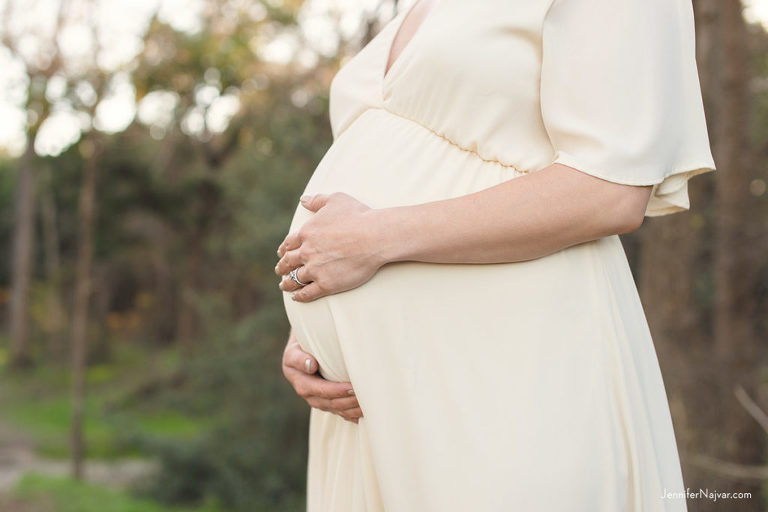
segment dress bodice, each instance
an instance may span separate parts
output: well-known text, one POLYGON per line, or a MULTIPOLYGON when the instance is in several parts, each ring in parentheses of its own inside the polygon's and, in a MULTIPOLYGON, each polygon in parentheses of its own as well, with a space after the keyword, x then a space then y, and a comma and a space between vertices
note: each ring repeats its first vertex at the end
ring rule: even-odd
POLYGON ((540 118, 538 103, 538 84, 540 49, 536 26, 541 23, 547 1, 528 2, 525 8, 510 8, 510 3, 489 1, 470 3, 459 0, 440 0, 431 8, 385 76, 384 71, 393 39, 409 10, 402 10, 354 57, 339 71, 331 86, 330 114, 334 135, 338 137, 366 108, 381 108, 419 123, 461 148, 477 153, 483 159, 496 161, 523 171, 545 166, 552 157, 546 132, 540 118), (530 8, 532 3, 539 3, 538 11, 530 8), (506 63, 498 59, 505 54, 509 59, 506 63))
POLYGON ((528 0, 516 3, 505 0, 440 0, 433 5, 385 76, 385 68, 393 40, 410 9, 402 9, 359 53, 345 63, 330 84, 330 117, 334 138, 339 137, 366 110, 374 107, 416 122, 457 147, 522 172, 532 172, 557 162, 617 183, 655 186, 647 214, 658 215, 688 208, 687 181, 691 176, 713 169, 695 59, 691 0, 528 0))

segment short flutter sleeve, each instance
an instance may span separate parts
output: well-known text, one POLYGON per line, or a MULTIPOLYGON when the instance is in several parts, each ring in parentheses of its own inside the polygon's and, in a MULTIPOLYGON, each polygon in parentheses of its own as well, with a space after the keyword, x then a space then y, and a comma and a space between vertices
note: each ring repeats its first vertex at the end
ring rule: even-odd
POLYGON ((691 0, 554 0, 545 16, 542 29, 542 59, 540 95, 543 122, 555 152, 555 163, 560 163, 605 180, 630 185, 654 185, 645 216, 658 216, 689 209, 688 180, 696 175, 715 170, 709 142, 695 55, 694 17, 691 0))

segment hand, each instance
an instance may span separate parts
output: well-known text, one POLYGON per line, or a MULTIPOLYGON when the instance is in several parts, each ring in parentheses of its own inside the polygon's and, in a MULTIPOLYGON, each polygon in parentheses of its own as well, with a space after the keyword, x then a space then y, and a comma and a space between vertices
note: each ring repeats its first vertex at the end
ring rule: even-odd
POLYGON ((336 414, 348 421, 356 423, 363 414, 350 382, 333 382, 325 379, 317 373, 319 367, 315 358, 310 354, 302 350, 292 330, 283 355, 282 366, 283 374, 293 387, 297 394, 305 400, 310 406, 336 414), (310 362, 309 372, 305 365, 308 358, 310 362))
POLYGON ((288 234, 277 250, 281 258, 275 268, 277 274, 285 276, 280 284, 281 290, 293 292, 293 299, 300 302, 308 302, 319 298, 355 288, 367 282, 386 261, 381 252, 383 241, 377 234, 382 226, 374 210, 346 194, 337 192, 329 195, 319 194, 302 199, 302 206, 316 213, 296 232, 288 234), (299 268, 297 274, 298 280, 308 285, 302 287, 286 276, 295 268, 299 268))

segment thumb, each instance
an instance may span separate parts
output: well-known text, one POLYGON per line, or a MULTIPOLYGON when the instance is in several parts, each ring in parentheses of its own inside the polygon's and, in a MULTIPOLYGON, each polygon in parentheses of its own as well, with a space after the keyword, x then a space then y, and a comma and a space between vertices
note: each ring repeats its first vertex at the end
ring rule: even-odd
POLYGON ((305 195, 301 196, 300 200, 302 205, 307 209, 314 212, 318 211, 321 208, 327 204, 328 198, 328 194, 317 194, 313 195, 305 195))
POLYGON ((312 374, 313 374, 318 370, 317 365, 314 359, 310 357, 306 357, 304 361, 303 366, 305 373, 312 374))

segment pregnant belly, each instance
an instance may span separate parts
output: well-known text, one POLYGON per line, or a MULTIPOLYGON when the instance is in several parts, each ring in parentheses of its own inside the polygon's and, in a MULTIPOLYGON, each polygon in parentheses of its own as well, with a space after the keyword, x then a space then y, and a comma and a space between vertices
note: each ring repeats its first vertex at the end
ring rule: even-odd
MULTIPOLYGON (((541 290, 542 276, 532 268, 545 264, 544 260, 511 264, 481 265, 456 265, 403 262, 386 265, 369 281, 358 288, 306 303, 292 301, 288 292, 283 294, 286 313, 302 348, 318 359, 321 375, 332 381, 351 381, 349 363, 351 344, 364 344, 367 331, 394 329, 393 334, 410 328, 403 323, 440 322, 433 311, 450 311, 456 308, 471 312, 470 302, 486 297, 502 273, 516 286, 516 293, 525 293, 526 288, 541 290)), ((304 190, 306 194, 345 192, 373 208, 415 204, 468 194, 523 175, 514 168, 479 158, 477 154, 462 149, 416 123, 379 109, 368 110, 336 140, 317 167, 304 190)), ((314 214, 298 204, 289 231, 295 231, 314 214)), ((503 307, 498 313, 514 305, 514 301, 500 295, 503 307)), ((485 306, 479 314, 496 314, 485 306)), ((550 280, 559 277, 550 272, 550 280)))

